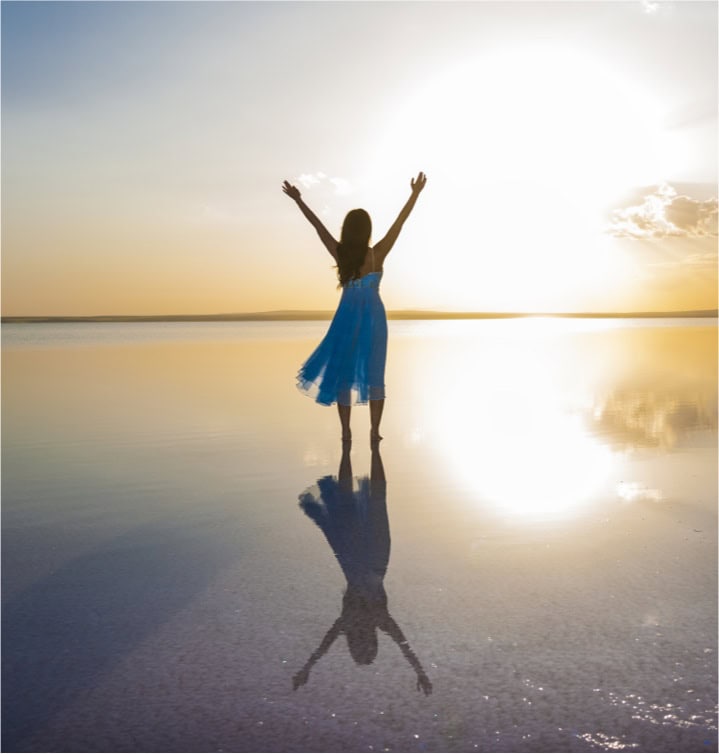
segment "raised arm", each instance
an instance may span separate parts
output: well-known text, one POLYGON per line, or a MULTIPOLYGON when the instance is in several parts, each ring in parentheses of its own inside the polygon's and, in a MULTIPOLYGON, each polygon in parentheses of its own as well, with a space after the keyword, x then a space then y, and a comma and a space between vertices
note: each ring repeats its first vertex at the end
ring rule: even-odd
POLYGON ((385 258, 395 243, 405 221, 408 217, 413 209, 419 195, 426 183, 426 175, 421 171, 416 178, 411 180, 411 195, 401 210, 398 216, 382 240, 374 246, 375 254, 379 254, 381 261, 385 258))
POLYGON ((307 683, 310 671, 314 665, 328 650, 341 631, 342 623, 342 617, 340 616, 326 634, 318 648, 310 657, 304 667, 293 676, 293 686, 294 690, 307 683))
POLYGON ((422 690, 426 696, 432 693, 432 685, 423 668, 419 660, 414 653, 399 626, 387 612, 386 619, 379 624, 380 629, 384 630, 396 643, 404 656, 415 671, 417 675, 417 691, 422 690))
POLYGON ((337 242, 332 236, 320 220, 304 202, 301 197, 301 194, 297 187, 285 180, 282 187, 283 192, 295 201, 300 210, 313 226, 317 232, 322 242, 332 256, 336 259, 337 242))

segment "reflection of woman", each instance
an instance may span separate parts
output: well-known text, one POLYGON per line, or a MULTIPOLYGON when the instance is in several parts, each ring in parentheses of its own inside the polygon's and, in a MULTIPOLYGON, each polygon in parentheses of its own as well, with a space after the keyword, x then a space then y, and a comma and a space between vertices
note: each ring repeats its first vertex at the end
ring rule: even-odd
POLYGON ((389 613, 383 581, 389 560, 390 539, 386 505, 386 482, 378 446, 373 447, 370 478, 358 479, 358 489, 354 489, 348 448, 345 444, 337 480, 327 476, 318 480, 319 496, 309 491, 300 495, 300 507, 320 527, 333 550, 347 580, 347 588, 343 598, 342 613, 329 630, 317 649, 293 679, 295 689, 307 682, 311 668, 327 651, 338 636, 344 632, 350 653, 357 664, 370 664, 376 659, 378 648, 377 629, 384 631, 393 639, 417 674, 417 689, 431 694, 432 685, 398 625, 389 613))
POLYGON ((303 201, 299 190, 288 182, 284 182, 283 191, 296 202, 299 208, 316 230, 322 242, 336 262, 342 294, 338 307, 325 337, 298 372, 298 387, 314 396, 317 402, 327 406, 337 403, 342 430, 342 440, 350 442, 350 414, 352 403, 370 404, 371 442, 380 441, 379 429, 385 396, 384 378, 387 342, 387 324, 385 310, 379 295, 379 288, 385 258, 392 248, 426 181, 424 174, 420 173, 411 182, 411 195, 387 233, 375 246, 369 247, 372 228, 370 215, 363 209, 352 209, 345 218, 339 243, 335 240, 320 220, 303 201))

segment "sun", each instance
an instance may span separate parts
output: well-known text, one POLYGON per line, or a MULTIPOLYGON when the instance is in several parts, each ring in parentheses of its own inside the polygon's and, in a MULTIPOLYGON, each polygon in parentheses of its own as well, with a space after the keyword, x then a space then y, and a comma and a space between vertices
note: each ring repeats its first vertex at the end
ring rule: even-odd
MULTIPOLYGON (((549 311, 580 307, 594 289, 618 284, 625 273, 617 256, 608 251, 603 234, 606 208, 630 187, 660 181, 666 155, 659 110, 653 98, 611 66, 581 50, 545 43, 531 43, 494 50, 457 64, 418 86, 402 105, 391 114, 367 164, 366 182, 374 186, 393 186, 397 175, 424 170, 430 178, 427 219, 412 235, 419 254, 402 269, 412 284, 430 287, 437 281, 409 269, 435 258, 439 247, 466 275, 454 287, 451 300, 459 306, 476 308, 480 292, 484 308, 522 308, 549 311)), ((381 205, 393 207, 390 191, 380 198, 381 205)))

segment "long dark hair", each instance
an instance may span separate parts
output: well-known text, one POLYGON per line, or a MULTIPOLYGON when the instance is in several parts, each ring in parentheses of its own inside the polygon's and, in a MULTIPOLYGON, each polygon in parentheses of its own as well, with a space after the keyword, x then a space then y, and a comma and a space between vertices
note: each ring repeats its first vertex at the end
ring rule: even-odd
POLYGON ((376 657, 378 652, 377 629, 381 622, 385 624, 388 618, 387 599, 383 586, 380 581, 379 591, 373 595, 368 593, 365 588, 349 585, 343 597, 343 607, 342 616, 349 652, 356 663, 360 665, 370 665, 376 657))
POLYGON ((340 240, 337 246, 337 267, 340 286, 344 287, 350 280, 358 278, 360 269, 364 263, 369 246, 372 227, 370 216, 364 209, 352 209, 346 216, 343 223, 340 240))

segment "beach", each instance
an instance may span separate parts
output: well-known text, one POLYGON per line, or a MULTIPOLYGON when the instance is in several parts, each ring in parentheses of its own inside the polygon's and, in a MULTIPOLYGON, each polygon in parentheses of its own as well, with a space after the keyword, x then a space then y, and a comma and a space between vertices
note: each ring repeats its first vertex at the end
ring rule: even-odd
MULTIPOLYGON (((11 324, 3 326, 2 459, 3 541, 3 751, 577 751, 689 752, 717 750, 717 320, 531 319, 390 322, 387 391, 380 455, 385 480, 372 480, 390 544, 383 581, 383 615, 403 636, 376 628, 376 657, 358 665, 343 632, 323 651, 323 640, 342 614, 347 581, 337 552, 300 500, 319 497, 318 481, 338 477, 342 450, 336 408, 319 407, 296 390, 293 376, 327 329, 327 322, 240 322, 11 324)), ((356 491, 372 473, 367 406, 354 408, 351 471, 356 491)))

